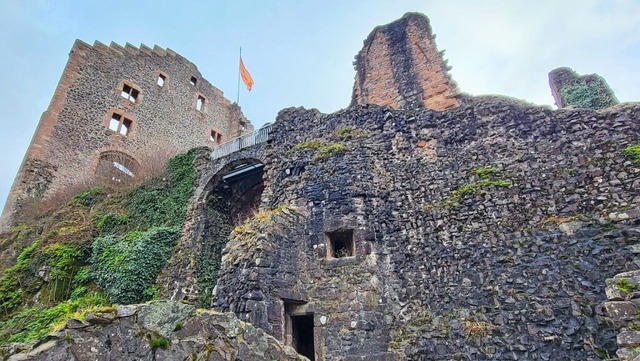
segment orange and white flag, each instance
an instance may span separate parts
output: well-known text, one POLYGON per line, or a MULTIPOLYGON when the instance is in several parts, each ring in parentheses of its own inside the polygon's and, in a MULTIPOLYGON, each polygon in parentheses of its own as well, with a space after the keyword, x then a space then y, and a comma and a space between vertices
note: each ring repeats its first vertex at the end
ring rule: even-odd
POLYGON ((248 91, 251 91, 254 82, 250 74, 244 65, 241 55, 240 58, 240 73, 242 80, 247 87, 248 91))

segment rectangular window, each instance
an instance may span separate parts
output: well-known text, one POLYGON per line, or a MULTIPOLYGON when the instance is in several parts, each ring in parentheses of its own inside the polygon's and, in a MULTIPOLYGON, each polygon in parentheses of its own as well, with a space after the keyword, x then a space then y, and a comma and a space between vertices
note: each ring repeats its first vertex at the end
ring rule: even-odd
POLYGON ((121 96, 126 99, 130 101, 135 103, 139 93, 138 90, 135 89, 128 85, 124 84, 121 92, 121 96))
POLYGON ((128 119, 125 118, 123 121, 119 133, 126 136, 129 132, 130 127, 132 123, 132 121, 128 119))
POLYGON ((190 80, 190 84, 194 86, 197 84, 197 80, 196 78, 192 76, 190 80))
POLYGON ((113 131, 117 132, 119 128, 121 117, 119 114, 113 114, 111 119, 110 120, 109 125, 109 129, 113 131))
POLYGON ((222 133, 219 133, 214 130, 211 130, 210 137, 210 141, 216 143, 216 144, 220 144, 222 143, 223 135, 222 133))
POLYGON ((114 113, 109 120, 108 129, 115 132, 125 136, 129 134, 133 122, 129 119, 124 117, 120 114, 114 113))
POLYGON ((204 106, 205 98, 201 96, 198 96, 196 104, 196 109, 199 111, 203 111, 204 106))
POLYGON ((161 87, 163 87, 166 79, 166 76, 162 75, 164 74, 159 74, 157 80, 157 85, 161 87))
POLYGON ((327 232, 326 235, 328 239, 328 258, 338 258, 351 257, 355 255, 355 250, 353 238, 353 230, 344 230, 346 231, 327 232))

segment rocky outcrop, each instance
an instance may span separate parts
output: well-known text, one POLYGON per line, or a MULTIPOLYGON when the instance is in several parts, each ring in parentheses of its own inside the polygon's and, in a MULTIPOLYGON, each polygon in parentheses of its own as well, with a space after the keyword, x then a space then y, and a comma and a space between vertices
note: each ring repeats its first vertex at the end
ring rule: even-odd
POLYGON ((117 306, 112 310, 85 314, 85 320, 69 319, 63 329, 32 345, 15 344, 0 351, 3 360, 13 361, 30 360, 46 361, 123 360, 277 360, 296 360, 305 359, 297 354, 291 347, 282 346, 277 340, 251 325, 240 321, 232 313, 221 313, 209 310, 197 310, 191 305, 168 301, 160 301, 146 304, 117 306))

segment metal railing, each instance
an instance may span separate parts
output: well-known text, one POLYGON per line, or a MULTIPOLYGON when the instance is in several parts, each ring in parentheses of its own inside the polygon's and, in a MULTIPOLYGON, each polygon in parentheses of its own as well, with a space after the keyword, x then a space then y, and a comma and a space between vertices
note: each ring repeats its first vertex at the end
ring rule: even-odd
POLYGON ((267 125, 254 132, 232 139, 219 145, 214 148, 211 154, 211 158, 214 160, 223 157, 240 150, 269 140, 269 134, 272 128, 272 125, 267 125))

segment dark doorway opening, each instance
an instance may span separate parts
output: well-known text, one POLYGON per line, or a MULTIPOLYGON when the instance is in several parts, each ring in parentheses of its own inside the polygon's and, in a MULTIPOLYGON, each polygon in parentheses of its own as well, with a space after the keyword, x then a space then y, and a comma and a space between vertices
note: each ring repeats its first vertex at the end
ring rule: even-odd
POLYGON ((293 316, 291 316, 291 325, 292 345, 297 352, 312 361, 315 361, 314 337, 314 329, 313 314, 293 316))

